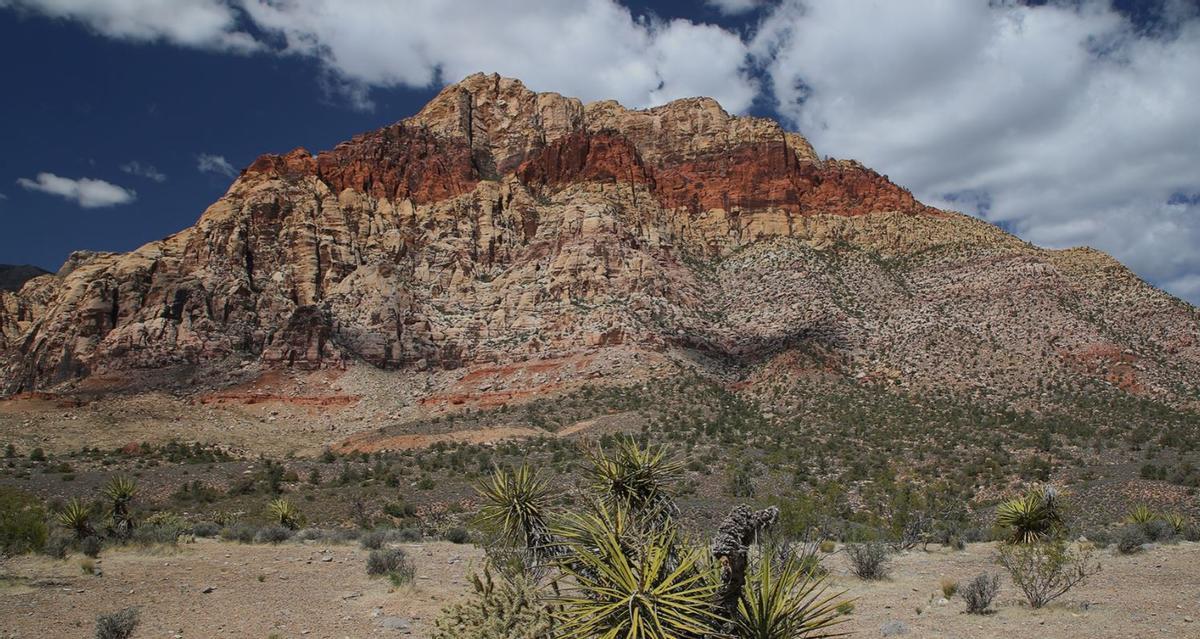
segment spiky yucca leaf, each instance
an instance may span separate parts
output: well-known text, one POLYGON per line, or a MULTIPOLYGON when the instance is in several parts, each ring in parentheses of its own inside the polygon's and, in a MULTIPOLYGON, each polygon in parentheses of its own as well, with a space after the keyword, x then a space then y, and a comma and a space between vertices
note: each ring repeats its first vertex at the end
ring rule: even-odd
POLYGON ((845 591, 829 594, 825 578, 800 562, 789 558, 776 565, 770 558, 762 558, 743 588, 734 622, 734 632, 739 639, 817 639, 842 636, 850 633, 831 631, 835 626, 846 621, 838 609, 849 600, 843 600, 845 591))
POLYGON ((545 481, 526 464, 511 472, 497 468, 489 480, 477 486, 476 491, 487 501, 480 509, 478 520, 481 525, 493 529, 500 534, 503 540, 512 546, 523 547, 532 551, 540 551, 546 543, 546 515, 552 493, 545 481))
POLYGON ((127 503, 132 500, 136 494, 137 490, 136 482, 131 478, 123 475, 119 475, 111 478, 103 490, 104 495, 110 500, 115 503, 127 503))
POLYGON ((644 447, 631 437, 621 437, 611 451, 600 449, 589 451, 588 456, 592 466, 590 472, 595 488, 610 505, 622 504, 635 511, 652 510, 668 513, 673 509, 673 499, 670 486, 682 475, 683 463, 669 457, 665 447, 649 445, 644 447))
POLYGON ((559 600, 562 609, 555 615, 561 620, 560 636, 566 639, 666 639, 713 634, 722 620, 717 614, 714 602, 718 585, 717 570, 700 547, 680 544, 673 525, 646 530, 631 524, 627 508, 602 506, 598 512, 569 515, 567 524, 555 530, 565 551, 559 560, 562 571, 571 578, 574 587, 559 600))
POLYGON ((1188 525, 1188 519, 1183 515, 1177 512, 1173 512, 1163 516, 1163 519, 1171 526, 1173 534, 1182 534, 1188 525))
POLYGON ((268 510, 274 520, 279 524, 292 530, 298 529, 303 524, 303 516, 299 509, 288 500, 280 498, 272 501, 268 504, 268 510))
POLYGON ((1139 504, 1128 512, 1126 519, 1126 523, 1139 524, 1147 524, 1159 518, 1159 515, 1152 510, 1146 504, 1139 504))
POLYGON ((1012 529, 1011 541, 1015 543, 1032 543, 1047 539, 1064 524, 1060 501, 1057 492, 1052 488, 1032 489, 1024 495, 1008 501, 1000 505, 997 510, 996 521, 998 525, 1012 529))
POLYGON ((93 534, 93 528, 91 522, 92 513, 90 507, 78 499, 72 498, 57 515, 57 519, 62 526, 73 531, 77 539, 85 539, 93 534))

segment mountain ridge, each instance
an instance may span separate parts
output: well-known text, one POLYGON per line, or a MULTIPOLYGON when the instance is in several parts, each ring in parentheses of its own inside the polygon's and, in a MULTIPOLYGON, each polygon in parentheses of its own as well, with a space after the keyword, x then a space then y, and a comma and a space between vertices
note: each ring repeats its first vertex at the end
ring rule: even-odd
POLYGON ((545 389, 531 380, 483 380, 474 388, 449 374, 584 358, 593 363, 559 374, 568 384, 613 377, 644 367, 652 377, 686 369, 762 385, 824 367, 845 378, 915 389, 992 394, 1005 403, 1037 403, 1040 385, 1106 385, 1176 405, 1193 405, 1200 372, 1200 323, 1195 309, 1143 282, 1110 257, 1090 249, 1047 250, 1032 246, 983 221, 922 205, 906 190, 853 160, 820 159, 804 138, 767 119, 729 116, 710 98, 684 99, 643 111, 531 91, 515 80, 479 73, 447 87, 416 115, 314 155, 303 149, 255 159, 191 228, 126 254, 75 254, 58 274, 33 279, 18 293, 0 293, 0 378, 4 392, 130 390, 202 379, 216 386, 238 383, 272 369, 345 369, 361 365, 428 374, 435 388, 424 396, 484 396, 500 387, 545 389))

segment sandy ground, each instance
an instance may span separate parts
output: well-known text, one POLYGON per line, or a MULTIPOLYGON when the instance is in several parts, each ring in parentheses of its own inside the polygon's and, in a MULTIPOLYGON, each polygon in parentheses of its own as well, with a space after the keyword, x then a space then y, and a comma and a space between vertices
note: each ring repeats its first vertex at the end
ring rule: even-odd
MULTIPOLYGON (((0 570, 0 637, 90 638, 95 615, 133 605, 141 607, 143 622, 134 637, 425 637, 439 609, 469 591, 468 576, 480 566, 479 549, 442 542, 406 545, 417 562, 416 585, 395 589, 385 580, 366 577, 366 552, 356 546, 288 543, 278 546, 244 545, 202 540, 170 552, 137 550, 107 552, 100 562, 104 576, 83 576, 77 555, 61 562, 33 556, 7 560, 0 570)), ((1044 610, 1032 611, 1006 578, 996 604, 997 612, 986 616, 966 615, 959 599, 938 606, 942 577, 965 580, 985 570, 995 571, 992 545, 974 544, 963 552, 914 552, 896 558, 891 579, 866 584, 848 575, 840 553, 825 558, 833 573, 832 583, 859 600, 844 629, 859 637, 880 637, 883 624, 897 620, 907 627, 903 636, 925 638, 1081 639, 1149 637, 1200 638, 1200 544, 1183 543, 1128 557, 1099 552, 1104 571, 1044 610)))

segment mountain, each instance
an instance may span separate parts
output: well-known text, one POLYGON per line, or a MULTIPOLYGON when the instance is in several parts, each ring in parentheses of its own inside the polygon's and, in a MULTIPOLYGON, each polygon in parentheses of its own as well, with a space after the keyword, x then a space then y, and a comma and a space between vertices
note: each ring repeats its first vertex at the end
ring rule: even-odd
POLYGON ((642 111, 531 91, 516 80, 478 73, 446 88, 416 115, 314 155, 305 149, 257 158, 191 228, 126 254, 75 252, 55 275, 33 278, 18 292, 0 292, 0 384, 6 394, 40 390, 82 393, 167 388, 192 392, 248 383, 274 371, 391 371, 376 393, 402 393, 426 403, 497 405, 587 384, 637 382, 689 373, 762 394, 810 377, 886 387, 907 393, 963 396, 1023 409, 1058 402, 1077 393, 1110 392, 1180 408, 1196 408, 1200 394, 1200 315, 1195 308, 1148 285, 1110 257, 1092 249, 1048 250, 1028 244, 979 219, 923 205, 908 191, 855 161, 820 158, 804 138, 767 119, 729 116, 710 98, 685 99, 642 111))
POLYGON ((13 292, 18 291, 29 280, 35 277, 48 274, 48 272, 36 266, 28 265, 16 265, 0 264, 0 290, 13 292))

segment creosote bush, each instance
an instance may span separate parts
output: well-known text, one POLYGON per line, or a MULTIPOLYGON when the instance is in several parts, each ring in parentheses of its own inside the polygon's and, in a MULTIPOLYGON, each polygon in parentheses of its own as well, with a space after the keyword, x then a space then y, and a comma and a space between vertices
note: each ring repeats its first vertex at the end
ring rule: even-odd
POLYGON ((1142 528, 1137 525, 1131 524, 1123 527, 1118 534, 1117 549, 1122 554, 1133 554, 1139 552, 1144 544, 1149 542, 1142 528))
POLYGON ((887 544, 872 541, 868 542, 847 544, 844 549, 852 573, 863 580, 878 580, 886 578, 890 573, 891 552, 887 544))
POLYGON ((1000 575, 996 574, 992 575, 982 573, 958 589, 958 593, 966 603, 966 612, 970 614, 987 614, 992 603, 1000 588, 1000 575))
POLYGON ((1072 550, 1062 539, 1053 541, 1027 544, 1005 544, 1000 547, 997 561, 1009 571, 1014 583, 1022 590, 1032 608, 1040 608, 1059 597, 1100 571, 1100 565, 1092 559, 1093 552, 1086 544, 1072 550))
POLYGON ((138 625, 140 616, 137 608, 130 607, 115 613, 97 616, 95 634, 95 639, 129 639, 138 625))
POLYGON ((402 548, 386 548, 371 551, 368 556, 367 565, 367 574, 373 576, 388 576, 395 585, 411 583, 415 576, 415 564, 402 548))

